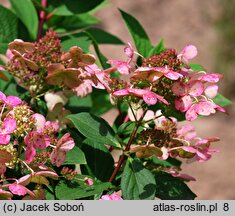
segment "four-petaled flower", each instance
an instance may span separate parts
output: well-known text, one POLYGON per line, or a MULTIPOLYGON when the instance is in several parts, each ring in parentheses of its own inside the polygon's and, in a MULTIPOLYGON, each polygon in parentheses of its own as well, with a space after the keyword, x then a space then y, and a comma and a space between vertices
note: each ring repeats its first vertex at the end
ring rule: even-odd
POLYGON ((145 104, 151 105, 155 105, 157 102, 159 100, 167 105, 169 104, 164 98, 148 89, 144 89, 130 88, 126 88, 128 89, 123 89, 115 91, 111 94, 115 97, 121 97, 129 95, 133 95, 134 96, 143 98, 143 100, 147 103, 145 104))
POLYGON ((5 145, 9 143, 10 141, 11 136, 9 135, 15 130, 16 126, 16 120, 11 117, 7 117, 2 121, 4 122, 0 122, 1 123, 0 128, 0 145, 3 144, 5 145))
POLYGON ((57 167, 58 167, 62 165, 66 158, 66 153, 74 147, 75 145, 73 138, 71 138, 69 133, 67 133, 63 135, 57 143, 55 150, 54 148, 51 154, 51 161, 54 165, 55 163, 57 167))

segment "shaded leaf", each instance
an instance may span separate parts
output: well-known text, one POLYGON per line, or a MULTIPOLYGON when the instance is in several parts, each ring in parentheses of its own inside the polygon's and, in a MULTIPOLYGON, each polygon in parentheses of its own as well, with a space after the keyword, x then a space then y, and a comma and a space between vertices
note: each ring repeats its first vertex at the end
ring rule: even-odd
POLYGON ((67 16, 71 16, 69 15, 84 13, 89 11, 95 8, 103 2, 104 0, 64 0, 59 0, 61 1, 55 0, 49 0, 48 2, 49 6, 53 11, 54 7, 55 9, 53 12, 54 15, 67 16))
POLYGON ((121 181, 122 197, 123 195, 124 199, 131 200, 150 199, 153 199, 155 195, 155 191, 156 185, 154 177, 152 173, 142 165, 142 163, 137 159, 132 160, 134 159, 129 158, 126 164, 122 175, 121 181))
POLYGON ((90 28, 86 31, 88 32, 92 35, 98 44, 110 44, 123 45, 124 43, 123 41, 118 38, 118 37, 107 32, 101 29, 95 28, 90 28))
POLYGON ((171 175, 167 173, 163 172, 157 172, 155 173, 156 185, 156 197, 165 200, 191 200, 195 199, 196 196, 183 181, 178 178, 174 177, 171 175))
POLYGON ((37 12, 31 0, 10 0, 12 6, 16 14, 19 18, 24 24, 28 30, 33 40, 34 39, 35 39, 37 35, 38 27, 38 17, 37 12))
POLYGON ((61 200, 71 200, 84 198, 95 195, 101 193, 105 190, 112 186, 112 184, 108 182, 104 183, 96 183, 93 185, 89 186, 83 185, 79 185, 79 184, 75 182, 71 182, 70 184, 66 184, 66 183, 61 181, 56 188, 56 197, 61 200))
POLYGON ((106 91, 98 89, 93 89, 91 96, 92 100, 92 107, 90 111, 91 112, 95 114, 95 115, 99 115, 103 114, 109 110, 113 108, 113 106, 110 102, 110 98, 106 91), (99 105, 102 104, 102 106, 99 105))
POLYGON ((91 40, 95 50, 97 56, 100 62, 101 66, 105 69, 109 68, 110 66, 111 65, 107 64, 107 59, 101 52, 98 46, 98 43, 93 35, 87 31, 85 33, 88 35, 91 40))
POLYGON ((103 143, 99 143, 92 140, 87 139, 83 141, 82 149, 86 156, 87 163, 92 172, 95 177, 102 181, 108 181, 108 180, 112 173, 114 169, 114 162, 113 158, 111 154, 107 148, 103 143))
POLYGON ((53 27, 56 31, 60 30, 60 32, 61 32, 63 28, 65 32, 69 30, 71 31, 83 28, 86 28, 99 23, 100 21, 95 17, 87 13, 83 13, 85 14, 80 14, 72 16, 56 16, 52 17, 48 24, 53 27))
POLYGON ((70 97, 68 103, 66 105, 66 109, 69 109, 72 113, 85 112, 89 112, 92 107, 92 100, 91 95, 87 95, 87 96, 82 98, 77 96, 74 96, 70 97))
POLYGON ((18 35, 17 36, 17 31, 18 21, 16 16, 11 11, 0 5, 0 12, 1 16, 0 23, 1 28, 0 29, 0 52, 5 54, 7 47, 9 42, 13 41, 18 35))

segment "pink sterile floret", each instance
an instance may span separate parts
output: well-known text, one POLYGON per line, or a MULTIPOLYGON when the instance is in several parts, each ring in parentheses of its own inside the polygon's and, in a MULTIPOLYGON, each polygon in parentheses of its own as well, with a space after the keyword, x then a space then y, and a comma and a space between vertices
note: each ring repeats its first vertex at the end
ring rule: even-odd
POLYGON ((124 200, 116 193, 114 193, 110 195, 103 195, 100 200, 124 200))
POLYGON ((190 60, 196 57, 198 52, 196 47, 193 45, 188 45, 185 47, 184 48, 178 56, 178 58, 182 58, 182 60, 186 61, 184 62, 188 62, 188 60, 190 60))
POLYGON ((71 138, 69 133, 67 133, 63 135, 58 142, 56 148, 52 151, 51 158, 51 162, 57 166, 58 167, 62 165, 66 158, 66 153, 70 150, 75 146, 75 142, 74 142, 73 138, 71 138))
POLYGON ((124 89, 118 90, 112 93, 114 97, 119 97, 129 95, 137 96, 138 97, 142 97, 145 102, 149 105, 154 105, 158 102, 156 101, 159 100, 168 105, 169 104, 164 98, 159 95, 155 93, 150 90, 146 89, 128 88, 129 89, 124 89))
POLYGON ((11 117, 6 117, 2 123, 2 125, 0 129, 0 144, 8 144, 10 141, 10 134, 14 131, 16 127, 16 123, 15 119, 14 119, 11 117))
POLYGON ((3 93, 0 91, 0 102, 2 101, 4 103, 8 106, 10 106, 14 107, 22 103, 22 101, 19 97, 13 96, 7 96, 3 93))
POLYGON ((25 136, 24 141, 26 145, 25 157, 26 161, 27 162, 31 162, 33 159, 36 153, 36 148, 45 148, 49 146, 51 138, 47 135, 45 135, 41 133, 36 131, 33 131, 31 132, 25 136))
POLYGON ((28 189, 25 187, 19 184, 15 183, 13 185, 12 183, 9 187, 9 190, 14 194, 16 195, 23 196, 27 194, 28 193, 28 189))
POLYGON ((129 63, 125 61, 113 60, 108 60, 107 63, 110 64, 114 65, 116 66, 118 71, 122 74, 126 74, 126 75, 130 74, 131 69, 132 69, 134 68, 130 65, 129 64, 129 63))

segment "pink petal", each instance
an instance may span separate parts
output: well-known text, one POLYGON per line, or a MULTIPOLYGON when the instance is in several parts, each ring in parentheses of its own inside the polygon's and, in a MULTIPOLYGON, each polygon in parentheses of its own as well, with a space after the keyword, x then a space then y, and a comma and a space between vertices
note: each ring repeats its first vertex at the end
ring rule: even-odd
POLYGON ((201 101, 195 105, 196 112, 201 115, 206 116, 211 115, 209 114, 214 113, 216 112, 215 110, 216 106, 213 102, 207 101, 201 101))
POLYGON ((207 74, 200 77, 197 79, 204 81, 212 83, 216 83, 224 76, 221 74, 213 73, 215 74, 207 74))
POLYGON ((124 200, 116 193, 114 193, 110 195, 111 200, 124 200))
POLYGON ((106 62, 108 63, 116 66, 118 71, 122 74, 124 74, 128 75, 130 73, 130 69, 132 69, 132 68, 129 64, 128 62, 115 60, 110 60, 106 62))
POLYGON ((226 113, 227 112, 226 109, 218 105, 216 105, 215 109, 216 107, 216 110, 226 113))
POLYGON ((184 96, 180 98, 175 100, 175 108, 180 111, 182 112, 186 112, 192 105, 192 100, 190 96, 189 95, 185 95, 187 96, 184 96))
POLYGON ((4 133, 10 134, 11 133, 15 130, 16 126, 16 122, 15 119, 12 118, 12 117, 8 117, 4 119, 2 126, 4 133))
POLYGON ((101 200, 112 200, 110 197, 110 195, 102 195, 100 199, 101 200))
POLYGON ((156 95, 157 99, 166 104, 166 105, 170 105, 168 104, 170 103, 161 96, 157 94, 156 95))
POLYGON ((6 95, 0 91, 0 100, 4 102, 6 101, 6 95))
POLYGON ((66 152, 70 150, 75 146, 75 142, 74 142, 73 138, 71 138, 69 133, 67 133, 63 135, 60 139, 58 144, 58 148, 61 148, 59 149, 66 152))
POLYGON ((212 98, 216 97, 216 96, 218 93, 218 86, 215 84, 213 84, 211 85, 206 88, 204 94, 205 92, 205 96, 212 99, 212 98))
POLYGON ((134 51, 132 46, 129 42, 128 44, 124 49, 125 54, 126 54, 130 61, 132 59, 134 55, 134 51))
POLYGON ((191 125, 185 125, 181 127, 177 132, 178 135, 183 135, 183 136, 187 133, 195 130, 195 127, 191 125))
POLYGON ((201 81, 195 80, 190 81, 187 85, 188 89, 188 91, 189 95, 194 96, 196 97, 201 95, 204 91, 204 87, 201 81))
POLYGON ((51 140, 49 136, 48 135, 44 135, 36 131, 33 131, 31 132, 25 136, 24 140, 27 146, 33 146, 34 148, 38 147, 36 148, 45 148, 49 146, 50 144, 50 140, 51 140))
POLYGON ((77 96, 84 97, 90 93, 92 92, 92 86, 93 82, 90 80, 84 80, 81 84, 73 89, 73 90, 76 94, 77 96))
POLYGON ((25 152, 25 161, 29 163, 33 161, 34 156, 36 155, 36 149, 32 146, 27 146, 25 152))
POLYGON ((44 116, 38 113, 36 113, 32 115, 32 117, 35 121, 35 124, 34 124, 36 128, 36 130, 44 129, 42 128, 45 126, 46 120, 44 116))
POLYGON ((85 180, 85 184, 90 186, 94 184, 94 183, 93 179, 89 178, 86 178, 85 180))
POLYGON ((172 80, 176 80, 180 78, 181 77, 183 77, 183 75, 179 73, 175 72, 171 70, 168 70, 170 71, 166 74, 164 76, 172 80))
POLYGON ((186 118, 186 120, 191 121, 195 120, 197 117, 197 112, 195 110, 195 105, 192 105, 187 111, 185 116, 186 118))
POLYGON ((185 151, 192 153, 197 153, 198 151, 198 150, 190 146, 181 146, 183 147, 178 147, 184 150, 185 151))
POLYGON ((128 92, 136 96, 141 97, 145 94, 149 92, 150 92, 150 90, 144 89, 143 89, 132 88, 128 89, 128 92))
POLYGON ((15 184, 17 183, 13 184, 9 186, 9 190, 14 194, 16 195, 23 196, 27 194, 28 190, 27 188, 19 184, 15 184))
POLYGON ((6 99, 5 103, 9 106, 13 106, 14 107, 22 103, 22 101, 19 97, 13 96, 8 96, 6 99))
POLYGON ((157 95, 154 93, 150 91, 149 91, 143 95, 143 99, 147 104, 151 105, 155 105, 157 102, 157 95))
POLYGON ((129 95, 129 93, 128 89, 120 89, 122 90, 118 90, 112 93, 113 96, 115 97, 119 97, 129 95))
POLYGON ((54 165, 55 163, 57 167, 60 167, 64 162, 66 158, 66 152, 64 151, 62 151, 54 149, 52 152, 51 157, 51 161, 54 165))
POLYGON ((182 55, 184 59, 189 60, 194 58, 194 56, 195 58, 198 52, 197 49, 194 45, 190 45, 186 46, 181 52, 181 56, 182 55))
POLYGON ((172 88, 173 93, 177 96, 182 96, 186 95, 187 91, 186 85, 182 82, 181 81, 177 81, 173 83, 172 88))
POLYGON ((5 145, 9 143, 10 142, 10 138, 11 138, 9 134, 0 134, 0 144, 4 144, 5 145))

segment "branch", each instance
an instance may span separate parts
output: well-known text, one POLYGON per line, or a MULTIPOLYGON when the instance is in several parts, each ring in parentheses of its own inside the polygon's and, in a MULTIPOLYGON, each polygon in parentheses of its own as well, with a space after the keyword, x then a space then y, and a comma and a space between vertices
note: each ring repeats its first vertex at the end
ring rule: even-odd
MULTIPOLYGON (((147 110, 143 113, 143 115, 142 116, 136 124, 134 129, 131 134, 130 139, 129 139, 126 147, 124 151, 125 152, 130 150, 130 147, 136 134, 139 127, 140 126, 143 119, 145 115, 147 110)), ((117 173, 124 161, 126 156, 123 153, 119 159, 118 163, 113 172, 109 180, 109 182, 112 182, 114 179, 117 173)))
MULTIPOLYGON (((40 11, 39 16, 39 24, 38 28, 37 41, 42 37, 43 31, 43 26, 46 19, 46 12, 44 11, 40 11)), ((47 5, 47 0, 41 0, 41 4, 43 8, 44 6, 46 9, 47 5)))

